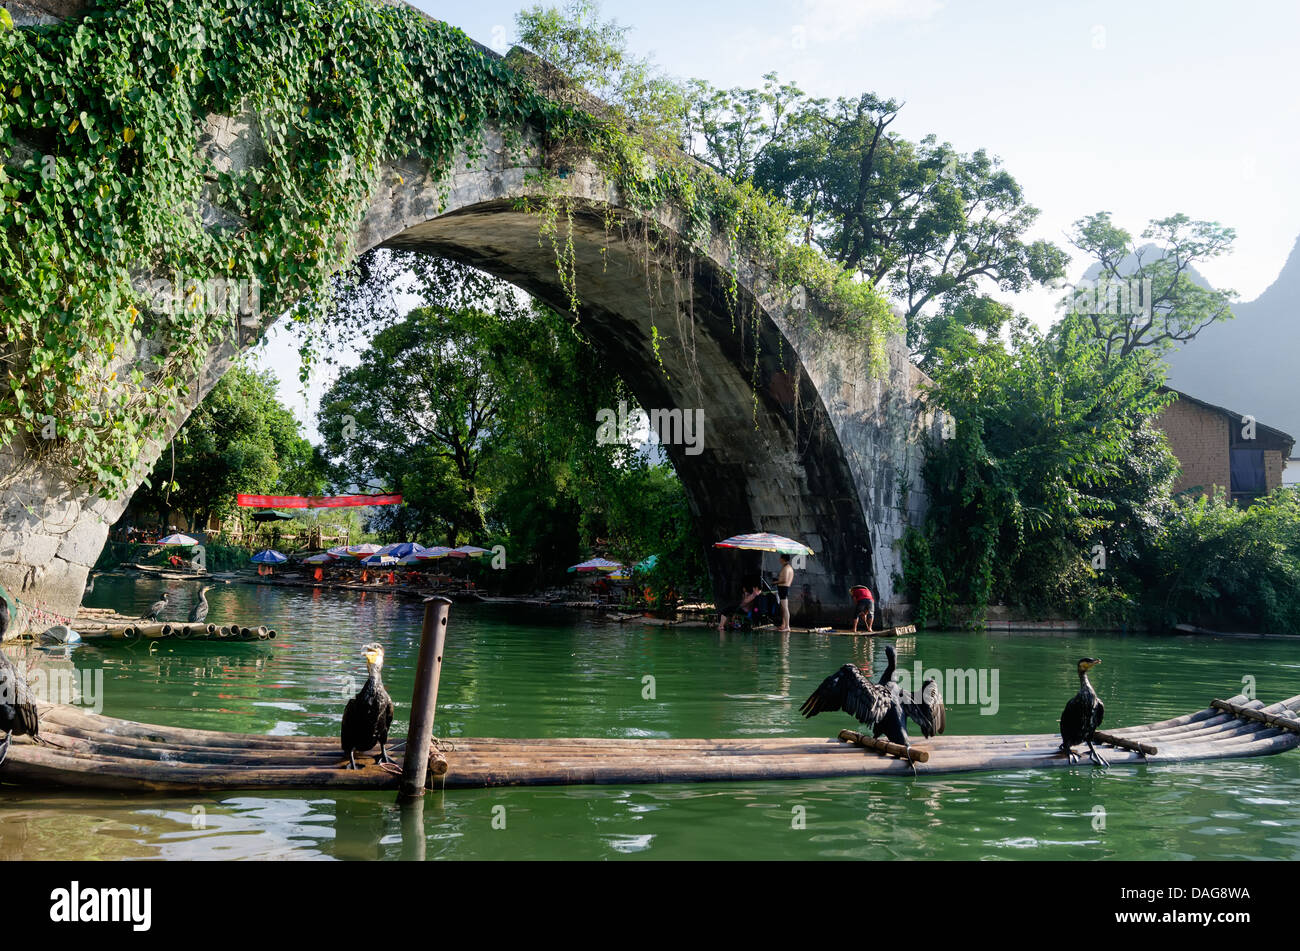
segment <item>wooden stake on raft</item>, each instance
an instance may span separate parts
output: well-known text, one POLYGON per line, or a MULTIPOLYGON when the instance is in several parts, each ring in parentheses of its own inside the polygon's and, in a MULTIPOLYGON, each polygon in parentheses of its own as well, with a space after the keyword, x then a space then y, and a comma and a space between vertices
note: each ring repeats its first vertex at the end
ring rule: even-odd
POLYGON ((411 712, 399 796, 399 801, 423 796, 430 763, 430 750, 440 674, 445 643, 450 600, 444 597, 433 597, 424 600, 425 612, 416 675, 411 704, 411 712))
MULTIPOLYGON (((909 751, 907 747, 880 739, 873 738, 859 732, 845 729, 839 733, 839 739, 882 752, 888 753, 903 759, 908 759, 909 751)), ((912 747, 910 751, 911 761, 924 763, 929 761, 929 751, 912 747)))
POLYGON ((1229 713, 1235 717, 1253 720, 1296 733, 1300 733, 1300 722, 1292 718, 1287 718, 1253 709, 1239 706, 1216 698, 1210 705, 1214 708, 1229 713))
POLYGON ((1158 750, 1156 746, 1117 736, 1113 734, 1100 731, 1095 731, 1093 737, 1094 741, 1108 744, 1118 748, 1140 753, 1145 756, 1152 756, 1157 755, 1158 750))

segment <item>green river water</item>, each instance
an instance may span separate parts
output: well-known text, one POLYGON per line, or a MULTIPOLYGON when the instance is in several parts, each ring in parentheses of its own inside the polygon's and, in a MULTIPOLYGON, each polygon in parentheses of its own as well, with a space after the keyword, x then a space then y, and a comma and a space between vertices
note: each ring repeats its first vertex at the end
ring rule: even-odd
MULTIPOLYGON (((773 783, 519 788, 429 793, 423 808, 423 838, 387 792, 236 792, 175 797, 65 794, 0 787, 0 857, 8 859, 161 858, 165 859, 398 858, 420 851, 428 858, 529 859, 778 859, 803 858, 1100 859, 1300 859, 1300 750, 1273 757, 1186 765, 1116 766, 925 777, 818 780, 773 783)), ((794 735, 826 737, 854 724, 845 714, 803 721, 797 707, 825 676, 847 660, 881 669, 885 642, 800 634, 731 635, 600 622, 579 614, 457 605, 452 608, 436 731, 441 736, 732 737, 794 735)), ((213 620, 261 621, 281 632, 271 645, 168 644, 75 649, 70 662, 83 671, 103 670, 103 714, 182 727, 286 735, 336 735, 345 699, 365 676, 359 646, 376 639, 387 647, 385 680, 398 705, 394 734, 404 736, 422 608, 396 597, 231 584, 209 591, 213 620)), ((990 694, 949 706, 949 733, 1051 732, 1076 683, 1073 661, 1084 653, 1104 659, 1093 678, 1112 726, 1157 720, 1203 708, 1212 697, 1237 694, 1248 676, 1267 702, 1300 693, 1300 641, 1104 635, 1074 637, 924 632, 897 640, 900 666, 983 671, 990 694)), ((102 576, 87 603, 139 614, 165 585, 173 594, 175 616, 185 616, 196 585, 102 576)), ((61 655, 41 652, 43 666, 68 665, 61 655)))

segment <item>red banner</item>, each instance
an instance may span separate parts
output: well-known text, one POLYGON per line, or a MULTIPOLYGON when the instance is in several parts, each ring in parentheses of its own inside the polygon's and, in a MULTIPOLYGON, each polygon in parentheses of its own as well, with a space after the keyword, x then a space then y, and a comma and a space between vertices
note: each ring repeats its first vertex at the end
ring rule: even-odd
POLYGON ((237 505, 241 507, 260 508, 275 508, 280 509, 357 507, 383 505, 400 505, 404 501, 400 494, 380 495, 357 495, 325 497, 273 496, 238 494, 237 505))

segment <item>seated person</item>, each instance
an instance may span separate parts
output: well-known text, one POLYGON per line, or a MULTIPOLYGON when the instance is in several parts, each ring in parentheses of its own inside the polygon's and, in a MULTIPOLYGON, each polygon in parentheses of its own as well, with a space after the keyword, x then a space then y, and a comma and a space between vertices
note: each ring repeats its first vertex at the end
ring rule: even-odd
POLYGON ((760 595, 760 585, 755 581, 747 580, 742 586, 742 595, 740 601, 725 612, 721 613, 717 629, 720 633, 726 629, 729 616, 733 625, 739 627, 747 620, 760 595))

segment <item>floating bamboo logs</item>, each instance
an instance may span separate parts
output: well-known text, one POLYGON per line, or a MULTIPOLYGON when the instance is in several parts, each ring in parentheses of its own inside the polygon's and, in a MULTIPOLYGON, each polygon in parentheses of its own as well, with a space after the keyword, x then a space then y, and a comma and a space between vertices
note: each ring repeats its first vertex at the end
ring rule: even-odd
POLYGON ((1111 733, 1100 731, 1095 731, 1093 737, 1095 741, 1105 743, 1115 747, 1140 753, 1144 756, 1152 756, 1157 755, 1158 750, 1156 746, 1121 737, 1111 733))
MULTIPOLYGON (((14 738, 0 777, 6 783, 94 789, 183 791, 267 788, 318 788, 397 789, 404 778, 365 759, 360 770, 347 770, 335 736, 288 737, 224 733, 136 723, 100 716, 75 707, 40 704, 43 747, 22 736, 14 738)), ((840 737, 778 736, 710 739, 564 738, 549 739, 455 738, 428 748, 429 733, 418 734, 427 762, 423 779, 445 789, 529 785, 575 785, 720 781, 749 782, 839 777, 903 776, 911 772, 908 764, 892 756, 863 756, 860 748, 878 749, 878 742, 846 730, 840 737)), ((1300 720, 1300 696, 1270 706, 1239 696, 1194 714, 1140 726, 1122 727, 1096 738, 1103 743, 1114 737, 1137 747, 1159 745, 1159 764, 1273 755, 1300 747, 1300 733, 1288 728, 1300 720)), ((1028 735, 943 735, 928 739, 912 758, 930 773, 1066 768, 1072 765, 1059 748, 1059 733, 1028 735)), ((1110 757, 1113 766, 1142 763, 1141 751, 1119 746, 1110 757)), ((398 739, 389 750, 395 758, 406 758, 407 744, 398 739)), ((437 696, 420 708, 432 712, 437 696)), ((422 691, 432 694, 430 677, 422 691)), ((446 626, 434 623, 431 634, 446 626)))
POLYGON ((1211 702, 1212 707, 1226 712, 1237 718, 1253 720, 1296 733, 1300 733, 1300 720, 1280 716, 1241 706, 1220 699, 1216 699, 1211 702))
POLYGON ((450 600, 444 597, 425 599, 425 612, 411 704, 411 713, 399 795, 399 801, 423 796, 428 780, 433 726, 442 660, 445 644, 450 600))
POLYGON ((140 639, 159 640, 174 638, 180 640, 205 640, 260 641, 275 639, 278 633, 264 625, 256 627, 244 627, 236 624, 218 625, 211 623, 138 623, 129 625, 82 630, 83 640, 90 642, 135 641, 140 639))
POLYGON ((839 739, 851 743, 871 749, 890 754, 903 759, 909 759, 914 762, 928 762, 930 754, 927 750, 907 747, 881 739, 869 737, 859 732, 845 729, 839 733, 839 739))

